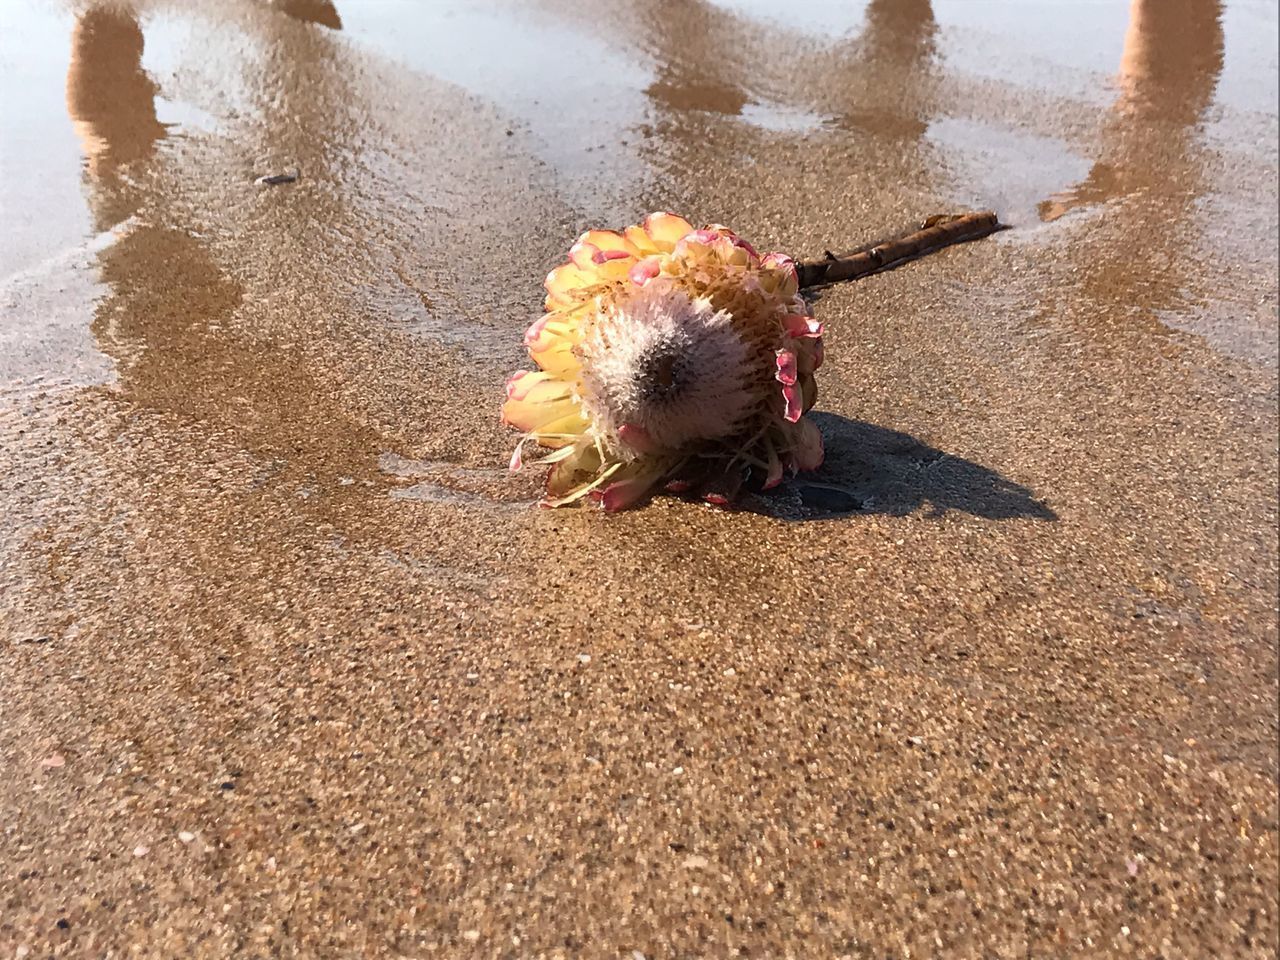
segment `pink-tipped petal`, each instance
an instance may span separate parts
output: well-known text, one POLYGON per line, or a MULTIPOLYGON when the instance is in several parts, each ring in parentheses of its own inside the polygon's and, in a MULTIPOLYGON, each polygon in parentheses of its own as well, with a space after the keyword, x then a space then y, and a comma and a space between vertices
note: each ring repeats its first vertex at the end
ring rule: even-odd
POLYGON ((623 232, 626 240, 636 248, 639 256, 645 256, 658 252, 658 248, 643 226, 628 226, 623 232))
POLYGON ((573 305, 579 296, 574 292, 593 286, 600 281, 594 270, 581 268, 573 262, 568 262, 557 267, 547 275, 544 285, 548 293, 547 300, 548 308, 573 305))
POLYGON ((689 233, 678 242, 674 251, 675 257, 689 257, 700 258, 711 255, 721 263, 730 263, 734 261, 734 254, 738 253, 739 265, 747 264, 749 257, 745 251, 738 250, 729 238, 711 229, 704 228, 689 233))
POLYGON ((530 354, 541 370, 558 377, 568 376, 579 367, 579 362, 572 348, 572 344, 563 339, 541 341, 529 348, 530 354))
POLYGON ((549 315, 543 315, 528 328, 524 336, 524 345, 531 348, 538 340, 547 324, 549 319, 549 315))
POLYGON ((650 490, 653 480, 652 475, 646 474, 641 476, 613 483, 604 488, 601 498, 602 506, 606 512, 617 512, 633 505, 640 501, 650 490))
POLYGON ((781 253, 769 253, 761 259, 761 267, 774 276, 773 283, 765 282, 766 288, 784 298, 791 298, 795 296, 798 290, 798 273, 793 258, 781 253))
MULTIPOLYGON (((553 434, 580 433, 587 425, 580 406, 567 391, 557 396, 538 396, 536 388, 523 400, 508 399, 502 406, 502 421, 529 434, 553 434)), ((540 442, 547 438, 537 436, 540 442)), ((550 381, 555 384, 561 381, 550 381)))
POLYGON ((548 314, 530 328, 525 334, 525 346, 532 355, 561 346, 571 346, 578 334, 573 320, 567 319, 564 313, 548 314))
POLYGON ((538 384, 551 379, 551 375, 541 370, 536 371, 517 371, 508 378, 506 385, 506 394, 509 399, 524 400, 530 391, 538 384))
POLYGON ((589 243, 603 251, 620 251, 630 256, 640 256, 640 251, 630 238, 616 231, 604 230, 589 230, 579 238, 581 242, 589 243))
POLYGON ((753 246, 747 241, 733 234, 732 240, 736 246, 746 251, 750 255, 752 264, 758 264, 761 258, 759 254, 753 246))
POLYGON ((623 250, 601 250, 597 249, 592 258, 595 264, 603 264, 613 260, 624 259, 631 259, 632 255, 623 250))
POLYGON ((789 314, 784 319, 783 323, 787 334, 794 338, 817 338, 823 336, 823 327, 821 323, 808 316, 797 314, 789 314))
POLYGON ((522 453, 523 439, 517 445, 510 460, 509 469, 512 472, 517 472, 522 468, 523 464, 522 453))
POLYGON ((521 392, 519 397, 514 398, 530 404, 543 404, 562 401, 569 397, 572 391, 571 385, 565 380, 550 376, 546 379, 540 380, 521 392))
POLYGON ((638 424, 624 423, 618 429, 619 439, 636 453, 643 454, 655 452, 657 448, 652 438, 646 429, 638 424))
POLYGON ((789 350, 777 350, 776 355, 776 365, 775 380, 787 386, 795 385, 797 379, 797 361, 796 354, 789 350))
POLYGON ((740 237, 731 229, 721 224, 712 224, 690 235, 699 242, 714 246, 730 264, 758 266, 760 262, 760 256, 752 245, 740 237), (726 245, 720 241, 727 241, 726 245))
POLYGON ((590 270, 596 262, 595 258, 600 252, 599 248, 589 242, 579 241, 572 246, 569 251, 569 259, 572 264, 582 270, 590 270))
POLYGON ((798 422, 803 413, 801 392, 795 384, 784 384, 781 391, 784 402, 783 416, 785 420, 793 423, 798 422))
POLYGON ((658 276, 660 272, 660 263, 657 257, 650 257, 639 261, 630 268, 628 275, 632 283, 638 286, 642 286, 650 280, 658 276))

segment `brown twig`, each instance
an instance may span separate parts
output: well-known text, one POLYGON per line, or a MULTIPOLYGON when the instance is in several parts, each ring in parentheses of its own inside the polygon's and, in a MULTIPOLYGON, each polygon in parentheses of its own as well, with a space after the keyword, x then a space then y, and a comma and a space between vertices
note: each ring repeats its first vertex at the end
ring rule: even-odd
POLYGON ((824 258, 798 262, 799 286, 805 288, 859 278, 889 269, 951 245, 981 238, 1005 228, 992 211, 975 213, 931 216, 917 229, 895 238, 874 243, 843 254, 826 253, 824 258))

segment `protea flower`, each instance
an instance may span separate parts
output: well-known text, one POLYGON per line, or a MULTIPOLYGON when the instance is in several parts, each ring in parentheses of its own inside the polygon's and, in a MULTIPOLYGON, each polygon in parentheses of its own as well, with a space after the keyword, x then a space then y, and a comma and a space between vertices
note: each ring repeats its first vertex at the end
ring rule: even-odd
POLYGON ((656 213, 622 232, 590 230, 569 251, 569 261, 547 275, 546 314, 528 330, 524 341, 539 370, 517 372, 508 381, 503 420, 524 432, 510 463, 519 470, 523 445, 531 440, 553 451, 536 462, 551 465, 544 504, 558 506, 592 494, 610 511, 626 508, 658 488, 695 492, 711 503, 727 506, 751 474, 764 489, 778 485, 788 472, 815 469, 823 459, 821 433, 804 414, 816 400, 814 373, 822 361, 822 328, 798 293, 797 267, 785 254, 758 255, 750 245, 719 224, 698 229, 674 214, 656 213))

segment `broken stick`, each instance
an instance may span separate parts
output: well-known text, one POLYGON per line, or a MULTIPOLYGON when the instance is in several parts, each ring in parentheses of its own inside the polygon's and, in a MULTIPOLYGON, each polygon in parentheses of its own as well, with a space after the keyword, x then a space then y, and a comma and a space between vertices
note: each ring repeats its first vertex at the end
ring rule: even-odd
POLYGON ((1005 228, 993 211, 975 213, 931 216, 919 228, 896 238, 875 243, 838 255, 827 252, 824 258, 802 261, 797 266, 800 288, 806 288, 859 278, 889 269, 951 245, 982 238, 1005 228))

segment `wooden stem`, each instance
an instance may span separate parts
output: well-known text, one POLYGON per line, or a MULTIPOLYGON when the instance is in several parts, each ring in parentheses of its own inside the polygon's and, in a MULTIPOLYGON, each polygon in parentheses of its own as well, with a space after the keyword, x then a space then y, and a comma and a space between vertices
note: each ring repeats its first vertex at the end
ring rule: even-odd
POLYGON ((890 269, 953 244, 979 239, 1005 228, 992 211, 974 213, 931 216, 919 228, 898 237, 868 245, 846 253, 837 255, 828 251, 823 258, 798 262, 799 287, 805 288, 859 278, 890 269))

